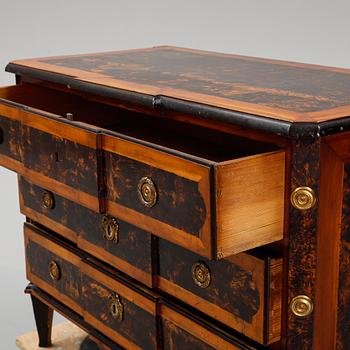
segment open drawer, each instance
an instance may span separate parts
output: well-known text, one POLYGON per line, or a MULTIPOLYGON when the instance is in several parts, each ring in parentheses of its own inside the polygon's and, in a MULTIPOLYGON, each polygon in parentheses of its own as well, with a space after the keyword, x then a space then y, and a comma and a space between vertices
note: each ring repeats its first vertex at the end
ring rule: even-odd
POLYGON ((102 147, 105 152, 105 168, 107 207, 108 212, 151 232, 156 235, 209 258, 219 259, 282 239, 283 235, 285 167, 285 154, 283 150, 271 150, 264 144, 231 135, 208 135, 207 131, 196 127, 192 135, 185 125, 181 126, 164 120, 160 120, 155 123, 148 121, 128 127, 122 123, 115 128, 121 133, 104 135, 102 147), (129 139, 126 135, 134 136, 129 139))
POLYGON ((283 237, 285 152, 273 145, 177 121, 129 111, 95 102, 70 92, 65 92, 29 84, 24 84, 0 89, 0 128, 1 132, 0 163, 24 175, 30 181, 96 211, 103 206, 107 213, 123 220, 208 258, 221 258, 279 240, 283 237), (67 112, 74 114, 74 121, 64 118, 67 112))
POLYGON ((23 175, 32 181, 69 198, 77 201, 94 210, 99 210, 98 163, 97 151, 98 147, 98 135, 94 127, 79 123, 74 123, 61 116, 76 110, 77 104, 72 96, 27 84, 0 88, 0 164, 23 175))

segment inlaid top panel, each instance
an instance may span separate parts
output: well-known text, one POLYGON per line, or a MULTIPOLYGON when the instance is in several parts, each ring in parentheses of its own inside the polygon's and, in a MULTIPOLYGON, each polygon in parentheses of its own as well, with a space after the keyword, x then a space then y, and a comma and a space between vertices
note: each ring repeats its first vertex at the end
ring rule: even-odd
POLYGON ((11 67, 28 67, 44 71, 56 73, 83 81, 154 96, 161 95, 241 112, 290 121, 325 121, 350 116, 350 69, 344 69, 224 54, 165 46, 146 49, 141 49, 71 56, 54 57, 15 61, 10 64, 11 67))

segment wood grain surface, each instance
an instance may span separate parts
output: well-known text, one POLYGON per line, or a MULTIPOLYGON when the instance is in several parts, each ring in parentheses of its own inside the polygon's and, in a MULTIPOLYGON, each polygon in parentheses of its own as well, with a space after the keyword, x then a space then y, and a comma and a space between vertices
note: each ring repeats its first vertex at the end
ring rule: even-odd
POLYGON ((53 57, 13 61, 10 66, 30 67, 38 70, 56 73, 79 80, 154 96, 161 95, 263 116, 290 121, 319 121, 330 120, 350 115, 350 70, 257 58, 164 46, 154 48, 59 57, 53 57))
POLYGON ((54 200, 54 206, 51 210, 43 207, 41 201, 42 195, 46 190, 34 184, 22 177, 19 177, 20 195, 20 204, 21 212, 26 216, 78 244, 80 248, 94 256, 150 286, 152 286, 152 270, 153 272, 152 251, 153 241, 150 233, 144 231, 117 218, 119 228, 118 241, 116 242, 105 239, 101 226, 104 215, 98 213, 54 193, 52 193, 54 200))
POLYGON ((225 259, 211 261, 160 238, 159 243, 159 275, 157 279, 158 288, 196 308, 234 329, 261 343, 271 343, 279 340, 281 329, 282 266, 282 259, 269 260, 268 255, 261 258, 245 253, 237 254, 225 259), (191 267, 198 262, 204 263, 210 271, 211 281, 208 287, 202 288, 194 283, 191 267), (274 326, 268 330, 266 328, 269 323, 274 326), (271 279, 266 279, 266 270, 271 279), (263 310, 268 310, 266 316, 263 310))

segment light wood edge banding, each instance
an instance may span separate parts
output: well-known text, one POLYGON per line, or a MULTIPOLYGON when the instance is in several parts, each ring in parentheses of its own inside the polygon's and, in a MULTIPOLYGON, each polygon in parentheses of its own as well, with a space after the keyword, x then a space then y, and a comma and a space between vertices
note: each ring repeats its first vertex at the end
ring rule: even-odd
POLYGON ((92 279, 102 284, 107 288, 112 290, 117 293, 123 298, 136 305, 143 309, 150 314, 156 316, 156 306, 155 302, 154 302, 129 288, 125 285, 117 281, 106 275, 82 261, 81 264, 81 269, 82 273, 88 276, 92 279))
POLYGON ((210 232, 200 237, 187 233, 170 225, 133 210, 111 201, 107 201, 108 212, 113 215, 118 217, 122 220, 134 225, 155 235, 168 240, 174 243, 191 250, 203 256, 210 258, 212 257, 211 246, 207 244, 210 240, 210 232))
POLYGON ((123 336, 119 334, 117 330, 113 329, 113 330, 107 326, 102 322, 98 320, 93 316, 89 314, 85 311, 84 314, 84 321, 93 326, 97 329, 101 331, 114 341, 127 349, 138 350, 142 350, 142 349, 132 342, 123 336))
POLYGON ((263 311, 264 289, 260 297, 260 302, 261 304, 259 310, 255 316, 254 316, 251 324, 248 323, 229 312, 214 304, 207 301, 179 286, 159 276, 156 277, 156 282, 159 289, 193 306, 221 322, 231 327, 241 333, 261 343, 263 342, 263 319, 264 315, 263 311))
MULTIPOLYGON (((112 254, 102 248, 95 245, 82 238, 81 236, 78 236, 77 242, 79 247, 83 250, 93 255, 99 259, 115 267, 121 271, 129 275, 133 278, 139 281, 152 288, 153 280, 152 275, 138 268, 115 255, 112 254)), ((149 252, 150 257, 152 252, 149 252)))
POLYGON ((160 313, 162 318, 176 325, 176 326, 200 340, 206 343, 215 349, 220 350, 240 350, 240 348, 226 341, 222 338, 206 329, 193 321, 168 307, 164 305, 160 305, 160 313))

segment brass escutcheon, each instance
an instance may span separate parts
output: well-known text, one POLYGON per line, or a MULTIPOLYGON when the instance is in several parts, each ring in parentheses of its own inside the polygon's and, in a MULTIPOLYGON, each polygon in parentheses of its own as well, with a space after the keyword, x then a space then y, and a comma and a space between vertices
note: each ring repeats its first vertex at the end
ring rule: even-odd
POLYGON ((290 306, 291 310, 295 316, 300 317, 306 317, 310 315, 313 311, 313 303, 311 299, 307 296, 303 295, 299 295, 292 299, 290 306))
POLYGON ((118 243, 119 237, 119 225, 116 218, 112 216, 106 215, 104 215, 102 219, 101 226, 104 238, 109 241, 113 241, 114 243, 118 243))
POLYGON ((120 298, 118 294, 113 292, 109 296, 109 309, 110 313, 114 319, 115 318, 117 321, 121 322, 123 319, 124 308, 120 300, 120 298))
POLYGON ((203 262, 200 261, 193 264, 192 269, 192 278, 196 285, 202 288, 206 288, 210 285, 211 281, 211 275, 209 267, 203 262))
POLYGON ((292 193, 290 199, 293 206, 297 209, 302 210, 306 210, 310 209, 315 205, 316 201, 316 197, 314 191, 309 187, 297 187, 292 193))
POLYGON ((54 197, 52 193, 47 191, 44 191, 42 195, 42 207, 46 209, 53 209, 55 204, 54 197))
POLYGON ((151 178, 147 177, 142 177, 138 184, 138 194, 141 201, 146 207, 152 207, 156 204, 158 195, 157 192, 156 187, 154 183, 151 178))
POLYGON ((49 265, 49 273, 52 280, 58 281, 61 277, 61 271, 59 266, 57 262, 55 261, 51 261, 49 265))

